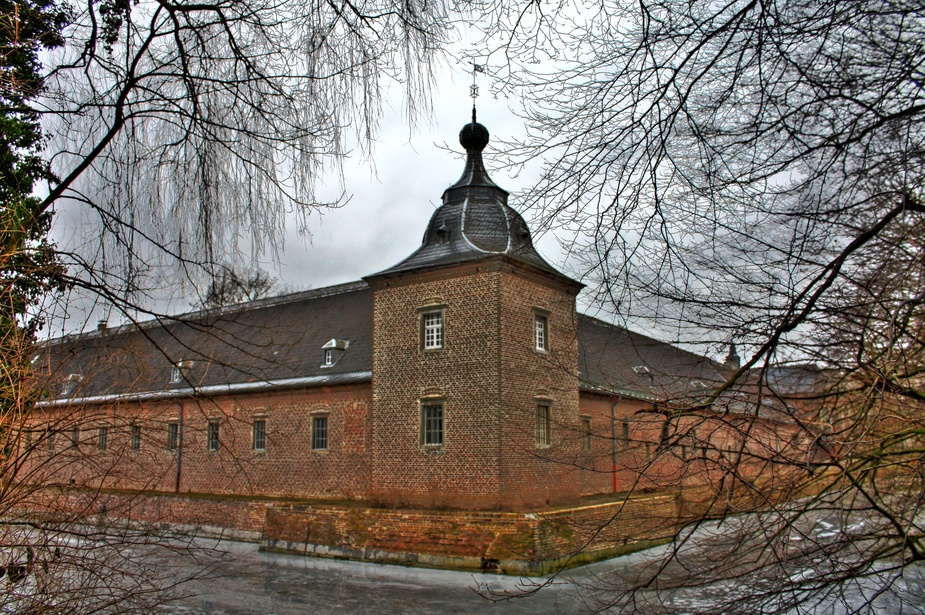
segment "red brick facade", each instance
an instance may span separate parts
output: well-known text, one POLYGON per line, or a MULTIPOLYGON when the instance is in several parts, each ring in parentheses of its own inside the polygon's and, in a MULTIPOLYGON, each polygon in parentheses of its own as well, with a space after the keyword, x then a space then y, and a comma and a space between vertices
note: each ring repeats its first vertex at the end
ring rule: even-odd
POLYGON ((473 122, 460 138, 469 155, 463 177, 446 192, 428 227, 422 247, 402 263, 359 282, 195 314, 129 331, 99 332, 50 345, 48 367, 58 391, 69 370, 88 392, 66 390, 39 405, 22 446, 33 451, 22 479, 74 493, 102 490, 149 495, 149 503, 125 510, 129 518, 227 526, 260 534, 267 547, 391 561, 396 553, 451 562, 519 561, 512 569, 538 570, 523 562, 554 561, 582 546, 598 553, 671 535, 680 517, 677 492, 708 490, 720 479, 727 455, 745 480, 774 472, 773 454, 793 445, 784 425, 754 420, 748 445, 728 417, 691 415, 671 420, 655 407, 724 380, 712 361, 576 313, 575 298, 582 285, 557 272, 534 249, 525 221, 507 205, 508 194, 490 181, 481 160, 488 130, 473 122), (586 497, 604 495, 611 501, 590 506, 586 497))
POLYGON ((575 296, 577 288, 497 258, 469 265, 375 281, 374 307, 372 500, 393 504, 418 504, 440 507, 527 509, 575 500, 584 491, 567 466, 547 463, 546 457, 574 456, 577 450, 578 408, 577 343, 575 296), (437 403, 443 407, 444 435, 440 446, 423 443, 421 406, 437 403), (441 312, 445 336, 440 349, 426 349, 421 339, 422 314, 441 312), (551 445, 537 444, 537 404, 547 405, 551 411, 551 445), (535 317, 539 314, 548 319, 548 349, 535 349, 535 317))

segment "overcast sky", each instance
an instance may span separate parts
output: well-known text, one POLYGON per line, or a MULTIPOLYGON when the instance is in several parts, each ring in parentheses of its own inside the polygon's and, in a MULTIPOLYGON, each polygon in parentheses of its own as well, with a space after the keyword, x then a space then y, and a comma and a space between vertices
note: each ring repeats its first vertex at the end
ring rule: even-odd
MULTIPOLYGON (((442 192, 462 175, 466 155, 458 141, 459 130, 470 121, 472 104, 469 87, 473 79, 464 62, 443 70, 435 88, 433 116, 421 117, 416 125, 410 127, 399 97, 386 101, 380 135, 368 160, 356 150, 344 163, 344 188, 350 200, 340 208, 313 211, 304 230, 297 216, 289 216, 279 263, 268 255, 255 265, 279 279, 281 286, 295 291, 354 281, 397 264, 418 248, 429 219, 439 205, 442 192)), ((479 75, 481 95, 477 100, 478 120, 490 130, 492 140, 483 157, 493 181, 510 192, 509 204, 519 211, 518 192, 532 180, 529 170, 513 177, 500 168, 492 153, 499 140, 523 134, 524 126, 505 100, 492 98, 487 77, 479 75)), ((52 237, 63 247, 84 246, 78 250, 93 250, 99 239, 86 233, 96 226, 86 223, 93 216, 81 204, 63 203, 57 208, 52 237)), ((49 334, 94 329, 99 320, 108 320, 110 325, 120 324, 122 319, 99 306, 87 307, 98 298, 83 297, 73 293, 55 314, 69 313, 66 325, 55 321, 49 334)), ((163 305, 149 306, 158 311, 177 313, 189 311, 197 297, 178 294, 177 288, 163 289, 163 305)), ((534 237, 538 251, 554 266, 563 268, 562 256, 554 236, 534 237)), ((319 196, 336 200, 342 186, 333 175, 319 196)))
MULTIPOLYGON (((318 287, 355 280, 393 265, 411 254, 420 244, 425 228, 445 189, 459 178, 463 170, 464 153, 458 142, 458 132, 470 119, 472 101, 469 95, 469 75, 459 74, 454 80, 446 79, 438 89, 432 126, 421 122, 413 134, 398 108, 385 117, 382 135, 374 150, 375 175, 371 164, 356 156, 345 164, 345 185, 352 198, 344 207, 311 216, 307 237, 300 236, 296 223, 290 224, 280 270, 274 271, 284 283, 297 287, 318 287)), ((522 128, 519 120, 509 109, 506 102, 483 95, 478 100, 478 120, 489 129, 492 139, 510 137, 522 128)), ((493 163, 490 144, 483 158, 494 181, 512 193, 509 203, 517 210, 517 192, 529 179, 526 173, 513 179, 493 163)), ((538 249, 553 265, 559 265, 559 249, 551 235, 538 240, 538 249)))

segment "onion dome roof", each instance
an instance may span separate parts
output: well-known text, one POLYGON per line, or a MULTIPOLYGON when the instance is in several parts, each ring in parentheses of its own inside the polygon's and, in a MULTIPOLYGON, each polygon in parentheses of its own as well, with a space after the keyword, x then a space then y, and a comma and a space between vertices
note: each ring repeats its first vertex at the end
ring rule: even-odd
POLYGON ((476 122, 473 110, 473 121, 465 125, 460 132, 459 141, 468 154, 462 177, 444 191, 441 205, 433 214, 425 232, 421 247, 402 262, 375 275, 387 275, 478 260, 494 255, 502 255, 558 276, 563 276, 539 255, 533 245, 529 228, 521 215, 507 204, 509 193, 495 184, 490 178, 484 166, 482 152, 490 140, 488 128, 476 122))

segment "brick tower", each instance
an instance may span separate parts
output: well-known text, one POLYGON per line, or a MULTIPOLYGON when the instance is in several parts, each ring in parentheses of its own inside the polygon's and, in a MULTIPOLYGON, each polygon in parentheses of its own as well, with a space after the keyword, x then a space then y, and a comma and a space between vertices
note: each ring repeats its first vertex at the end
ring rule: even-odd
POLYGON ((508 193, 490 180, 481 158, 490 133, 476 121, 474 109, 472 121, 459 134, 468 156, 462 177, 446 190, 427 227, 421 247, 403 262, 364 279, 373 287, 373 345, 371 498, 382 503, 477 509, 529 509, 576 500, 582 488, 565 462, 577 455, 580 445, 577 331, 575 297, 582 285, 557 271, 536 252, 525 220, 507 204, 508 193))

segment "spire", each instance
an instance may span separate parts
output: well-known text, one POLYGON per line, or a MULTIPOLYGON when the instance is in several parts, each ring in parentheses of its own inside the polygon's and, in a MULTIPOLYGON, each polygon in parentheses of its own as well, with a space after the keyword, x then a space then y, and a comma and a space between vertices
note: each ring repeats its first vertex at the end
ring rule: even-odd
POLYGON ((394 275, 410 271, 474 261, 500 255, 563 279, 568 279, 547 263, 535 250, 527 224, 515 210, 508 206, 508 192, 498 186, 490 179, 483 162, 482 153, 489 141, 489 130, 478 122, 474 105, 471 120, 463 126, 459 134, 459 141, 466 152, 465 170, 459 180, 445 190, 442 197, 442 205, 433 214, 424 235, 421 247, 404 261, 375 275, 394 275))
POLYGON ((420 248, 403 261, 366 279, 401 275, 422 270, 501 258, 524 265, 565 282, 578 290, 582 285, 559 272, 545 261, 534 248, 528 226, 522 217, 508 205, 508 192, 498 186, 489 178, 482 159, 482 153, 489 141, 489 130, 478 122, 475 102, 478 92, 475 74, 484 71, 484 67, 473 63, 473 83, 470 90, 473 101, 471 122, 464 125, 459 134, 459 141, 466 152, 465 170, 459 180, 445 190, 442 196, 442 205, 434 212, 426 229, 420 248))
POLYGON ((741 367, 741 361, 739 356, 736 351, 736 347, 734 343, 730 343, 728 353, 724 363, 724 366, 729 369, 736 370, 741 367))

